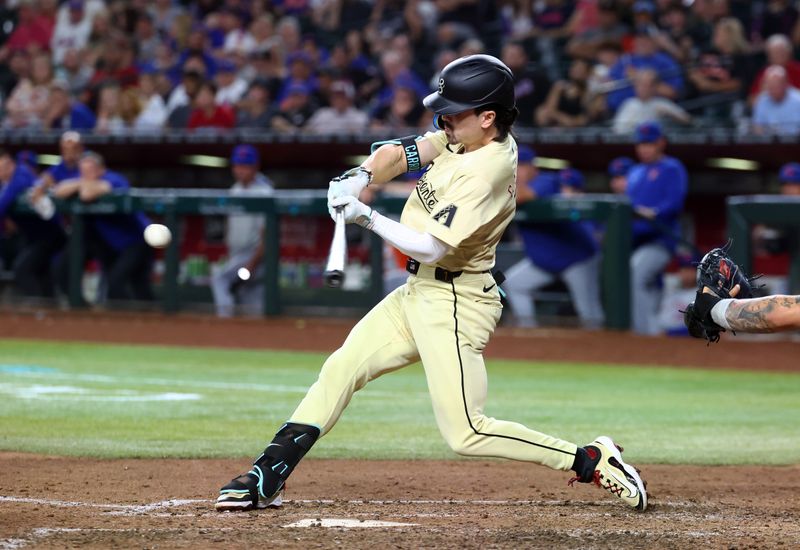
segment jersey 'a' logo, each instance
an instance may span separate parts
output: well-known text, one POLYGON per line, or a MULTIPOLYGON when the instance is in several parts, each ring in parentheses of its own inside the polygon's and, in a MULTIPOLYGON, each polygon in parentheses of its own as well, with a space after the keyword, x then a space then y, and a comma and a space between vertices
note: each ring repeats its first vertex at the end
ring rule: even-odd
POLYGON ((433 215, 433 219, 438 222, 441 223, 446 227, 450 227, 453 219, 457 210, 457 206, 451 204, 444 207, 439 211, 433 215))

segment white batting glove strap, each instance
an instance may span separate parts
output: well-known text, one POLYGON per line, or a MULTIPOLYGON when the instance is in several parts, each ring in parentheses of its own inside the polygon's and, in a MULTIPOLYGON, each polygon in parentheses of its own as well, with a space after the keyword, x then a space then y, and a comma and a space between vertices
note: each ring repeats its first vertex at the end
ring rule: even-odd
POLYGON ((372 227, 372 219, 373 209, 361 202, 357 198, 350 196, 346 196, 328 200, 328 209, 331 216, 335 222, 336 208, 344 208, 345 223, 356 223, 368 229, 372 227))
POLYGON ((330 200, 339 198, 345 196, 357 197, 364 188, 370 183, 372 175, 370 171, 362 167, 356 167, 333 179, 329 182, 328 199, 330 200))

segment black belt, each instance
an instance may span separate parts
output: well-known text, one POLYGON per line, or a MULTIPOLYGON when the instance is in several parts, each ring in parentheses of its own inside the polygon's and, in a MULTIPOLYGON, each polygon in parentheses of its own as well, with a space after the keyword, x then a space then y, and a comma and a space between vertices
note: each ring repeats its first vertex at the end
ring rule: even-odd
MULTIPOLYGON (((439 267, 435 267, 434 276, 436 280, 443 282, 450 282, 454 279, 462 275, 465 271, 461 270, 457 271, 450 271, 439 267)), ((406 271, 412 274, 416 275, 418 272, 421 264, 413 258, 408 258, 406 265, 406 271)), ((480 273, 484 274, 492 272, 489 270, 479 272, 466 272, 469 273, 480 273)), ((505 278, 499 271, 498 273, 504 280, 505 278)))

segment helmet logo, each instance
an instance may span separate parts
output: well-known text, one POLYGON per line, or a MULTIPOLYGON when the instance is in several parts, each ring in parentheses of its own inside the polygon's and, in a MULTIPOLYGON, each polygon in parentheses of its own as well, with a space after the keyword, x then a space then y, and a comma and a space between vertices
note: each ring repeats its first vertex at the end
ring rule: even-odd
POLYGON ((440 78, 438 84, 438 92, 440 95, 443 94, 443 93, 445 82, 443 78, 440 78))

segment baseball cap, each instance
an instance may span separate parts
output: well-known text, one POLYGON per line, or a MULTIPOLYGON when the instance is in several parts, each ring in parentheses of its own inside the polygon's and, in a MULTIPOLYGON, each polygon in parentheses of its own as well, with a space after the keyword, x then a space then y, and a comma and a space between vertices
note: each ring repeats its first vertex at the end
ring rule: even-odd
POLYGON ((68 4, 68 8, 72 10, 83 10, 84 6, 84 4, 83 0, 69 0, 68 4))
POLYGON ((38 165, 38 156, 34 151, 30 150, 22 150, 17 153, 16 158, 16 162, 30 166, 34 167, 38 165))
POLYGON ((297 51, 292 53, 287 56, 286 65, 289 66, 295 62, 298 61, 305 63, 307 65, 312 65, 312 58, 307 52, 303 51, 297 51))
POLYGON ((534 150, 530 147, 526 145, 519 145, 518 150, 518 163, 530 163, 534 161, 536 157, 534 150))
POLYGON ((349 81, 339 80, 332 83, 330 89, 331 93, 341 93, 345 95, 349 98, 353 98, 355 93, 354 87, 349 81))
POLYGON ((233 150, 231 157, 231 163, 235 165, 255 165, 259 163, 259 155, 256 149, 251 145, 247 144, 243 144, 235 147, 233 150))
POLYGON ((618 157, 614 159, 609 163, 608 170, 609 175, 613 177, 621 176, 625 176, 634 164, 633 158, 624 157, 618 157))
POLYGON ((223 72, 227 73, 236 72, 236 67, 234 63, 228 60, 224 59, 218 59, 216 62, 217 72, 223 72))
POLYGON ((654 4, 650 1, 646 0, 637 0, 633 5, 632 10, 634 14, 639 13, 650 13, 652 14, 656 12, 656 8, 654 4))
POLYGON ((779 175, 779 181, 783 184, 796 184, 800 183, 800 163, 792 162, 783 165, 780 170, 779 175))
POLYGON ((663 135, 662 126, 656 122, 646 122, 637 126, 635 133, 635 139, 637 143, 653 143, 659 140, 663 135))
POLYGON ((559 181, 560 185, 577 189, 583 189, 585 183, 583 174, 575 168, 567 168, 559 171, 559 181))
POLYGON ((81 143, 82 141, 81 135, 79 132, 72 130, 63 133, 60 139, 61 143, 70 142, 81 143))

